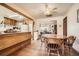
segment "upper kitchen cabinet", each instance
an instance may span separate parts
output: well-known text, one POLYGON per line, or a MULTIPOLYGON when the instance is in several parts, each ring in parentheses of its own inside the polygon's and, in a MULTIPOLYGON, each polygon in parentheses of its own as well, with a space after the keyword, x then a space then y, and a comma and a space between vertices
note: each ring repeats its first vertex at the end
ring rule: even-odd
POLYGON ((16 25, 17 21, 13 19, 6 17, 4 17, 4 24, 9 25, 14 25, 12 26, 16 25))

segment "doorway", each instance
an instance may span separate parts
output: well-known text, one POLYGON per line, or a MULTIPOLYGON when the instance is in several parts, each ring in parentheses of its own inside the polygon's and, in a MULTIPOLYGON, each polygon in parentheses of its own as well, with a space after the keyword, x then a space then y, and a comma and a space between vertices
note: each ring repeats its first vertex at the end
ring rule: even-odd
POLYGON ((67 36, 67 18, 66 16, 63 20, 63 35, 66 36, 67 36))

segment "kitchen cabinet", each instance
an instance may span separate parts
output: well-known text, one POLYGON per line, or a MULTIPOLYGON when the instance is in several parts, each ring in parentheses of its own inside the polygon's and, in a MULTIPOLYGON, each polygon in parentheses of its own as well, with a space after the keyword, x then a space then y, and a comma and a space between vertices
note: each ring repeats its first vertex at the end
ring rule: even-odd
POLYGON ((13 19, 6 17, 4 17, 5 21, 4 19, 4 24, 9 25, 16 25, 17 21, 13 19))

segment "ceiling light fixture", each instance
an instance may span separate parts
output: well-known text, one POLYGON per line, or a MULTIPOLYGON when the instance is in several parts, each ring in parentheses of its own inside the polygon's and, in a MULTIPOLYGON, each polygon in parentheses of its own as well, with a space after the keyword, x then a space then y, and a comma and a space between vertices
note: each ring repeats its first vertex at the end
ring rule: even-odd
POLYGON ((59 9, 55 6, 49 5, 50 4, 45 4, 45 15, 48 17, 52 16, 52 15, 57 13, 57 9, 59 9))
POLYGON ((45 15, 48 16, 52 16, 52 12, 50 11, 53 9, 49 8, 49 5, 47 4, 45 4, 45 15))

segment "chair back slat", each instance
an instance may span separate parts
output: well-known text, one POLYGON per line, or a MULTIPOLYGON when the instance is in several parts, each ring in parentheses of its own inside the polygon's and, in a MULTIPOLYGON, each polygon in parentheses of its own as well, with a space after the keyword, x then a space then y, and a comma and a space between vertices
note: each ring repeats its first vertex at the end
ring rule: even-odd
POLYGON ((59 49, 57 48, 61 47, 63 40, 59 39, 48 39, 47 41, 48 47, 49 47, 53 49, 59 49))
POLYGON ((69 44, 73 44, 76 38, 77 37, 71 36, 69 36, 67 40, 67 41, 69 44))

